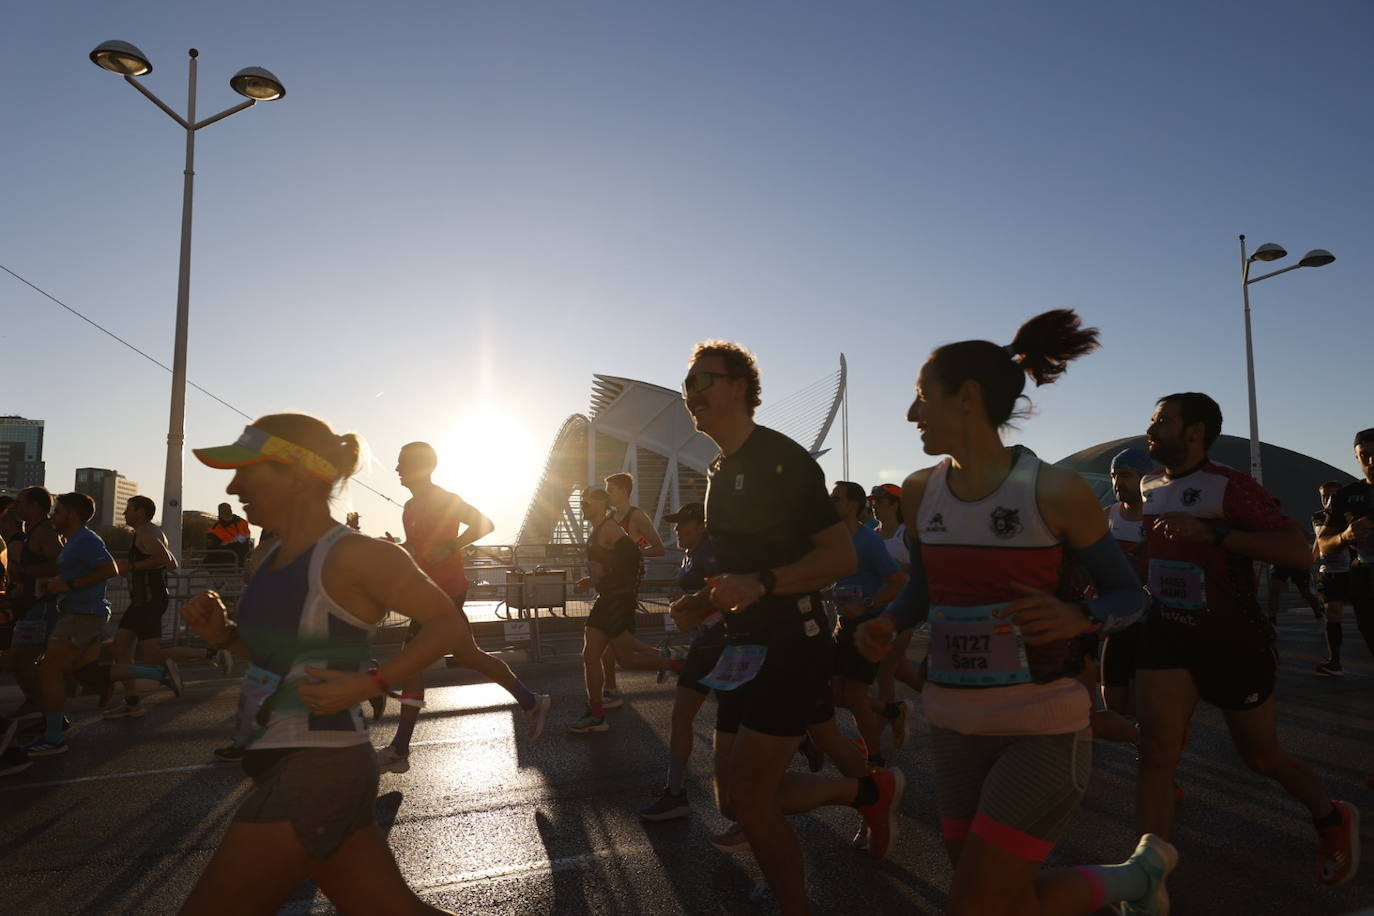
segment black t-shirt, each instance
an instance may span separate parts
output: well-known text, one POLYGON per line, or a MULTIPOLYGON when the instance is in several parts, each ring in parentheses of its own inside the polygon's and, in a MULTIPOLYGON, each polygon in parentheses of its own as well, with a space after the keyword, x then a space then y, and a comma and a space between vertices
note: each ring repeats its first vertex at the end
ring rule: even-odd
MULTIPOLYGON (((718 456, 710 468, 706 501, 706 523, 721 573, 755 573, 792 564, 811 550, 811 536, 840 522, 827 490, 821 469, 804 448, 782 434, 758 425, 738 450, 729 456, 718 456)), ((740 613, 726 613, 727 632, 736 642, 755 638, 765 641, 812 636, 824 625, 818 595, 769 595, 740 613)))
MULTIPOLYGON (((1328 507, 1328 513, 1331 525, 1343 531, 1356 519, 1374 518, 1374 484, 1361 480, 1346 485, 1335 494, 1328 507)), ((1374 534, 1356 540, 1353 544, 1363 563, 1374 563, 1374 534)))

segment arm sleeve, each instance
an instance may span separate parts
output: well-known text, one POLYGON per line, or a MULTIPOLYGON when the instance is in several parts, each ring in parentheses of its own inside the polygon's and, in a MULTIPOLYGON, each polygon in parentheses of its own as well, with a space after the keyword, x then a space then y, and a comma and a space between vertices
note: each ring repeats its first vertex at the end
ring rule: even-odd
POLYGON ((1083 602, 1090 616, 1101 624, 1105 632, 1113 632, 1124 628, 1139 620, 1148 605, 1148 594, 1141 584, 1127 557, 1109 534, 1105 535, 1088 547, 1078 551, 1079 561, 1088 572, 1098 596, 1083 602))
POLYGON ((930 601, 928 584, 919 546, 907 539, 911 560, 908 582, 882 613, 893 619, 896 630, 901 632, 925 621, 928 617, 930 601))

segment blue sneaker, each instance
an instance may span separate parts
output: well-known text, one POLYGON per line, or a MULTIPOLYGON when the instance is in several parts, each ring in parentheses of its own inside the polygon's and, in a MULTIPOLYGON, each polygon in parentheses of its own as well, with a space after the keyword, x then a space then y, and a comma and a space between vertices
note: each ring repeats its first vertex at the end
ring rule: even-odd
POLYGON ((1170 902, 1166 886, 1166 878, 1178 863, 1178 852, 1169 842, 1154 834, 1145 834, 1141 838, 1135 851, 1128 860, 1142 869, 1148 877, 1148 890, 1141 898, 1131 901, 1123 901, 1120 912, 1125 916, 1169 916, 1170 902))
POLYGON ((27 745, 22 749, 28 757, 48 756, 66 753, 70 749, 65 740, 52 742, 41 739, 33 743, 27 745))

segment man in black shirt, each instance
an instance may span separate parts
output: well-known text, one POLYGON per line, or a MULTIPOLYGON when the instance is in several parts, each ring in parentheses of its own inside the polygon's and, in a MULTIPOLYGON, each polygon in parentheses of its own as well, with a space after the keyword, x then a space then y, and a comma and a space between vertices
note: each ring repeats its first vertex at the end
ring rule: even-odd
POLYGON ((851 805, 860 811, 871 829, 870 856, 882 858, 889 847, 904 781, 898 770, 878 770, 858 778, 832 778, 786 771, 809 725, 833 725, 834 713, 830 682, 834 645, 826 625, 818 590, 855 571, 856 561, 851 540, 828 497, 823 474, 806 450, 781 434, 753 423, 753 410, 760 403, 758 370, 751 352, 736 344, 715 340, 697 346, 683 388, 684 401, 699 431, 711 438, 722 451, 709 470, 705 520, 721 573, 674 609, 704 616, 713 609, 725 611, 726 647, 716 668, 702 682, 718 691, 718 716, 714 746, 718 799, 723 814, 736 820, 743 835, 712 838, 720 849, 751 848, 785 915, 809 912, 800 847, 784 816, 826 805, 851 805))
POLYGON ((1365 477, 1338 490, 1327 507, 1327 521, 1318 538, 1318 549, 1323 556, 1353 547, 1358 557, 1350 569, 1349 596, 1359 630, 1370 652, 1374 655, 1374 427, 1356 433, 1354 440, 1355 456, 1365 477))

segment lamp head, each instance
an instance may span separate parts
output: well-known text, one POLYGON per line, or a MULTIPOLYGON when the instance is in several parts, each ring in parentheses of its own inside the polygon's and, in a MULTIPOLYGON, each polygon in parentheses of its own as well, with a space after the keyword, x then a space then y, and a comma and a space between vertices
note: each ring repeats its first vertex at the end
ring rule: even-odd
POLYGON ((130 76, 144 75, 152 71, 152 65, 145 55, 135 46, 126 42, 115 40, 109 40, 102 43, 89 53, 90 59, 101 68, 121 75, 130 76))
POLYGON ((1275 243, 1266 243, 1257 247, 1251 256, 1251 260, 1256 260, 1266 262, 1277 260, 1286 256, 1288 252, 1282 246, 1275 243))
POLYGON ((269 101, 282 98, 285 94, 285 88, 278 78, 264 67, 246 67, 230 78, 230 86, 237 93, 255 101, 269 101))
POLYGON ((1313 249, 1303 256, 1299 263, 1303 267, 1320 267, 1331 263, 1336 260, 1335 256, 1328 251, 1323 249, 1313 249))

